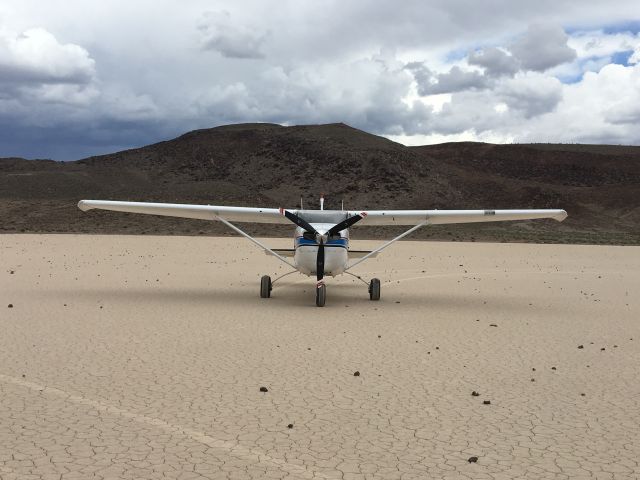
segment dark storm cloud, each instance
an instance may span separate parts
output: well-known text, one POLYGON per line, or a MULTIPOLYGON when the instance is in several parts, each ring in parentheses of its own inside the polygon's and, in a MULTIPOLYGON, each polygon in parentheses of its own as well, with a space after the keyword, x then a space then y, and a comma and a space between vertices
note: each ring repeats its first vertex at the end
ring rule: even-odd
POLYGON ((469 54, 468 59, 469 64, 484 68, 487 76, 495 77, 500 76, 513 76, 521 69, 520 62, 514 56, 496 47, 490 47, 481 50, 475 51, 469 54))
POLYGON ((463 70, 457 66, 453 67, 447 72, 434 75, 426 67, 422 66, 421 68, 413 69, 418 87, 418 93, 421 95, 435 95, 443 93, 463 92, 461 91, 486 88, 489 84, 487 78, 481 73, 471 70, 463 70))
POLYGON ((519 61, 523 69, 535 71, 544 71, 548 69, 573 60, 576 58, 576 51, 567 45, 568 36, 560 26, 545 24, 536 24, 530 26, 525 34, 508 47, 512 53, 519 61))

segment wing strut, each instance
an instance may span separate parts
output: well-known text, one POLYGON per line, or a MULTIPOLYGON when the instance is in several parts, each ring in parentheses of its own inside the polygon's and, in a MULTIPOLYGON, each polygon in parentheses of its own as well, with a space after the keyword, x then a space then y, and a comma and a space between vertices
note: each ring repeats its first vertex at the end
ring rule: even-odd
POLYGON ((218 220, 249 240, 264 250, 268 253, 274 256, 283 262, 296 270, 298 269, 291 263, 273 250, 257 240, 242 230, 218 215, 214 215, 218 220))
POLYGON ((348 266, 345 270, 346 271, 361 263, 370 257, 376 254, 384 249, 393 243, 399 240, 425 225, 429 221, 425 220, 411 228, 400 235, 385 243, 376 249, 373 250, 364 256, 354 263, 348 266))

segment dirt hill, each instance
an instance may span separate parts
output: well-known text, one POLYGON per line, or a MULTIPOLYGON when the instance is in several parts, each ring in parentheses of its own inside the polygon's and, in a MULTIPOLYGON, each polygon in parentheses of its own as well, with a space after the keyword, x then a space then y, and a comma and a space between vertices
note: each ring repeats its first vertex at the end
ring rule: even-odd
MULTIPOLYGON (((295 208, 303 197, 304 207, 317 208, 319 193, 325 192, 327 208, 339 208, 341 200, 349 209, 396 208, 565 208, 571 217, 562 224, 550 221, 464 226, 443 226, 427 228, 415 234, 415 238, 596 243, 640 243, 640 147, 596 145, 499 145, 465 142, 416 147, 407 147, 342 124, 285 127, 271 124, 240 124, 190 132, 177 138, 141 148, 70 162, 0 158, 0 232, 70 232, 160 234, 222 234, 228 231, 218 223, 104 212, 80 213, 75 204, 82 198, 238 205, 295 208)), ((291 228, 251 225, 248 230, 256 234, 291 235, 291 228)), ((355 237, 389 236, 395 229, 354 228, 355 237)))

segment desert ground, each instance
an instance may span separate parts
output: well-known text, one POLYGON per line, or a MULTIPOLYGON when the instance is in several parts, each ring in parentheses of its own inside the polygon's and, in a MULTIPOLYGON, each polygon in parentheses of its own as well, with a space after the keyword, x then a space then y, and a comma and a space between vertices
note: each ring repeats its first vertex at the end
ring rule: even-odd
MULTIPOLYGON (((369 301, 366 286, 348 275, 328 280, 327 307, 314 307, 314 280, 294 274, 275 284, 272 299, 259 299, 259 276, 285 273, 286 268, 241 238, 6 234, 0 240, 0 479, 174 478, 179 479, 257 478, 381 479, 640 478, 640 247, 424 242, 401 242, 353 270, 364 277, 378 276, 383 282, 380 302, 369 301)), ((273 247, 291 247, 292 239, 266 239, 273 247)), ((352 247, 369 248, 376 242, 362 241, 352 247)))

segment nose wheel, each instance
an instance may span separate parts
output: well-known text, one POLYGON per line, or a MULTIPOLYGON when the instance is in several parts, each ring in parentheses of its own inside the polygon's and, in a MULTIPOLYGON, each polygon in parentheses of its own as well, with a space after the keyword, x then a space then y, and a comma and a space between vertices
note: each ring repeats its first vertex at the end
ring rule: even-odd
POLYGON ((326 285, 322 284, 317 286, 316 291, 316 306, 319 307, 324 307, 326 299, 326 285))
POLYGON ((380 298, 380 294, 381 284, 379 279, 375 278, 374 278, 370 281, 369 286, 369 290, 370 300, 374 301, 378 301, 380 298))
POLYGON ((261 277, 260 293, 260 297, 263 298, 269 298, 272 288, 272 284, 271 277, 267 275, 261 277))

